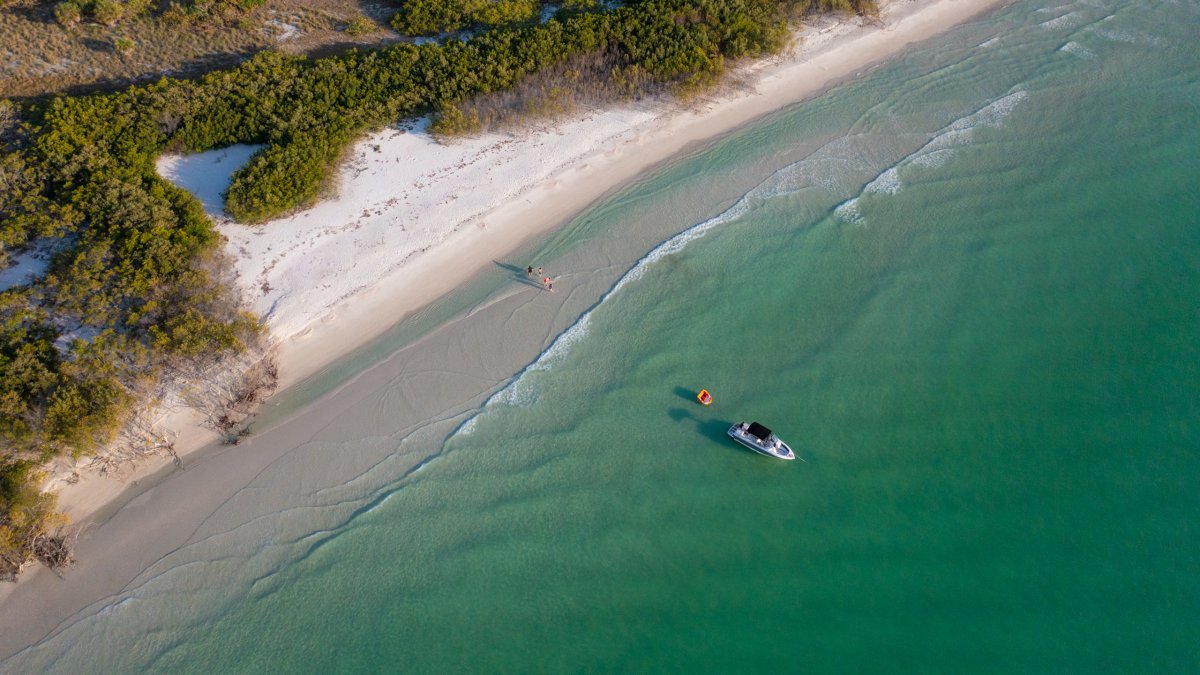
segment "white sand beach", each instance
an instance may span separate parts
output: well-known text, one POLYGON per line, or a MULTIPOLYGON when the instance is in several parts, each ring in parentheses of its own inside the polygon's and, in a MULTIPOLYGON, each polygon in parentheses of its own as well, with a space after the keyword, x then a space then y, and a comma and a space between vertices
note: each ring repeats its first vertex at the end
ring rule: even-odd
MULTIPOLYGON (((339 175, 336 196, 296 214, 258 226, 237 224, 224 217, 220 195, 232 173, 255 149, 236 147, 185 157, 163 157, 158 164, 162 175, 195 193, 218 222, 249 307, 264 317, 279 346, 281 387, 297 383, 461 285, 535 237, 551 231, 588 206, 673 157, 699 147, 772 112, 808 98, 903 51, 909 45, 934 36, 1010 0, 894 0, 885 6, 881 23, 830 19, 806 28, 792 53, 744 68, 742 80, 750 84, 686 106, 661 102, 585 112, 576 118, 512 134, 495 133, 442 145, 425 133, 422 122, 378 132, 356 143, 339 175)), ((29 569, 21 583, 0 588, 0 659, 52 632, 67 617, 114 591, 186 539, 196 520, 220 507, 256 470, 287 455, 287 447, 246 448, 235 469, 217 470, 211 463, 194 471, 170 472, 167 457, 148 462, 120 478, 86 475, 77 483, 58 486, 61 504, 76 523, 91 523, 84 536, 91 540, 80 564, 62 581, 43 569, 29 569), (143 496, 117 511, 122 492, 136 484, 139 490, 168 477, 176 484, 169 508, 149 508, 143 496)), ((195 414, 182 409, 162 422, 179 432, 175 447, 186 467, 189 453, 212 442, 216 436, 198 427, 195 414)))

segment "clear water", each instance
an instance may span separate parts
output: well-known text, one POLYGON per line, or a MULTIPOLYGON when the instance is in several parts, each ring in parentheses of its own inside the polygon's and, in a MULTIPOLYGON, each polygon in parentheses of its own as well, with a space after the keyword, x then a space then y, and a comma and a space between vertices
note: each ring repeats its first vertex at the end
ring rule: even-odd
MULTIPOLYGON (((415 441, 430 458, 418 467, 381 464, 336 488, 354 493, 332 508, 282 511, 182 550, 143 580, 5 665, 6 669, 203 672, 754 671, 895 672, 1196 671, 1200 666, 1200 547, 1195 536, 1200 507, 1200 136, 1200 3, 1103 0, 1061 3, 1022 1, 671 166, 575 221, 531 254, 563 270, 563 308, 531 329, 535 315, 513 313, 530 365, 471 412, 450 415, 415 441), (787 463, 751 454, 724 437, 730 423, 753 418, 773 427, 806 460, 787 463), (702 386, 717 400, 705 409, 691 399, 702 386)), ((351 424, 311 453, 394 447, 398 440, 354 433, 351 424)), ((506 296, 513 275, 500 272, 439 311, 506 296)), ((362 415, 382 420, 401 395, 370 401, 362 415)))

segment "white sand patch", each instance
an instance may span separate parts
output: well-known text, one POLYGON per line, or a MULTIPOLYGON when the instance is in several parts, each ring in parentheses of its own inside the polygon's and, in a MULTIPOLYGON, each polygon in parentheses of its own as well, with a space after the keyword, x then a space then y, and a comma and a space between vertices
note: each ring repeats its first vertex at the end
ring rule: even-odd
POLYGON ((299 37, 303 34, 298 26, 275 19, 264 22, 264 31, 268 37, 272 37, 277 42, 285 42, 299 37))
POLYGON ((28 284, 45 273, 48 268, 50 253, 45 247, 35 246, 30 249, 10 258, 8 266, 0 270, 0 291, 6 290, 15 286, 28 284))
POLYGON ((157 161, 157 168, 160 174, 175 184, 193 193, 201 202, 206 212, 219 222, 224 220, 224 192, 228 187, 232 174, 246 163, 263 146, 251 145, 237 145, 222 149, 185 156, 163 155, 157 161))

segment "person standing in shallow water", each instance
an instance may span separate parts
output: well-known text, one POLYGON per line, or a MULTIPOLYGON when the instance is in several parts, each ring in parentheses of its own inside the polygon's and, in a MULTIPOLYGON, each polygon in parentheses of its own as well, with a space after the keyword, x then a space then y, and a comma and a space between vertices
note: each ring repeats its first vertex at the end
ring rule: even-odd
POLYGON ((553 291, 551 278, 547 276, 543 278, 543 284, 546 289, 550 291, 553 291))
POLYGON ((528 279, 533 277, 534 270, 532 266, 528 266, 526 271, 527 275, 528 279))

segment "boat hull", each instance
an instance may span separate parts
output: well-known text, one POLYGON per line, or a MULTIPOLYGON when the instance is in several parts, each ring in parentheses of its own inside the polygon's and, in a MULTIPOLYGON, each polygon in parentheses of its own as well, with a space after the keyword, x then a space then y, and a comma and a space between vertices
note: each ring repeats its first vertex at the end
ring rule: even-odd
POLYGON ((743 424, 735 424, 728 430, 728 435, 740 444, 762 455, 784 460, 793 460, 797 457, 788 444, 779 439, 773 437, 765 442, 744 431, 743 424))

